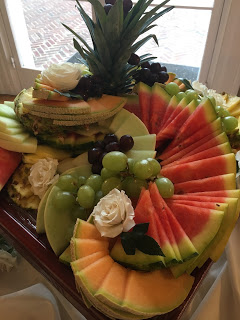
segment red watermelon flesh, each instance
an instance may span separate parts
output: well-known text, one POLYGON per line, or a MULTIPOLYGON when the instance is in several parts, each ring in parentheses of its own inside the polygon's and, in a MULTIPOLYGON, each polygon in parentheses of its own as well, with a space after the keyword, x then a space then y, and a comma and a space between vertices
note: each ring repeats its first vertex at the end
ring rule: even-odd
POLYGON ((178 105, 178 98, 177 100, 176 96, 172 96, 172 97, 168 105, 162 121, 162 124, 161 129, 163 126, 164 128, 167 121, 170 117, 171 115, 177 107, 178 105))
POLYGON ((206 124, 211 122, 217 119, 217 115, 215 109, 212 104, 210 100, 207 98, 202 100, 202 101, 198 106, 195 111, 187 120, 183 125, 179 131, 176 137, 175 141, 175 145, 179 144, 180 141, 183 141, 205 126, 206 124))
POLYGON ((183 124, 195 110, 197 106, 195 100, 192 100, 173 120, 163 129, 159 131, 156 137, 157 141, 161 140, 170 139, 174 138, 179 129, 183 124))
POLYGON ((155 83, 153 87, 152 86, 151 104, 150 113, 151 111, 150 118, 150 124, 149 122, 150 128, 150 132, 155 134, 158 133, 162 124, 163 117, 166 111, 168 105, 170 101, 171 97, 158 83, 155 83))
POLYGON ((186 148, 193 144, 197 143, 201 140, 206 139, 207 136, 209 136, 209 140, 210 139, 221 133, 222 133, 222 126, 220 118, 219 118, 214 121, 213 122, 208 124, 194 134, 190 137, 185 139, 185 140, 180 143, 175 144, 175 138, 172 142, 164 151, 161 155, 161 159, 164 160, 175 154, 181 150, 186 148), (214 133, 219 132, 216 134, 214 133))
POLYGON ((197 250, 199 254, 205 249, 210 242, 215 236, 219 229, 224 215, 224 211, 215 210, 207 208, 202 208, 184 205, 182 204, 175 204, 173 213, 176 218, 190 239, 197 250))
POLYGON ((180 253, 182 260, 184 261, 189 259, 198 254, 197 253, 196 249, 176 219, 164 200, 161 196, 155 183, 151 184, 149 189, 151 198, 159 218, 162 222, 163 226, 172 242, 172 244, 175 243, 175 245, 173 245, 174 251, 178 250, 178 254, 180 253))
POLYGON ((224 155, 215 157, 191 162, 177 165, 175 166, 163 167, 161 170, 161 175, 170 179, 174 183, 179 183, 194 180, 202 179, 210 177, 222 175, 231 173, 236 174, 236 164, 235 155, 232 153, 224 155))
POLYGON ((179 164, 191 162, 204 159, 210 158, 227 154, 232 152, 231 146, 230 146, 229 142, 227 142, 211 148, 210 148, 198 153, 190 155, 191 156, 186 156, 179 160, 177 160, 165 166, 166 167, 177 165, 179 164))
POLYGON ((175 205, 181 204, 191 206, 203 208, 207 208, 227 212, 228 206, 226 203, 215 202, 211 201, 206 201, 202 200, 200 201, 196 201, 185 199, 186 200, 174 199, 167 199, 166 203, 172 211, 174 211, 175 205))
POLYGON ((177 115, 182 112, 182 111, 188 104, 187 99, 185 98, 183 98, 178 104, 174 111, 172 113, 169 117, 170 118, 165 119, 165 123, 164 121, 163 126, 162 128, 168 127, 167 126, 170 122, 171 124, 172 119, 173 121, 177 115))
POLYGON ((136 224, 143 223, 149 223, 148 231, 147 234, 152 237, 156 241, 157 241, 163 252, 165 256, 166 263, 169 263, 173 261, 177 261, 176 256, 170 243, 167 235, 162 225, 161 221, 157 218, 157 214, 152 202, 149 191, 144 189, 141 193, 139 201, 135 210, 135 216, 134 220, 136 224))
POLYGON ((193 194, 191 193, 185 195, 198 196, 203 196, 218 197, 222 197, 231 198, 231 197, 235 198, 239 198, 240 196, 240 191, 239 189, 235 189, 231 190, 230 189, 226 190, 222 190, 212 191, 207 191, 197 192, 193 194))
POLYGON ((215 176, 198 180, 186 181, 187 182, 177 183, 174 186, 175 195, 176 194, 181 194, 210 191, 227 190, 231 190, 235 188, 236 186, 235 174, 225 174, 223 175, 215 176))
POLYGON ((0 147, 0 190, 2 190, 2 189, 6 183, 20 163, 22 158, 22 154, 20 153, 15 152, 6 150, 0 147))
POLYGON ((161 165, 165 165, 175 162, 173 161, 181 160, 181 159, 197 153, 210 148, 213 147, 217 146, 223 143, 228 142, 228 139, 225 133, 220 133, 220 131, 216 131, 218 132, 215 132, 216 136, 212 138, 212 134, 208 135, 204 138, 183 149, 182 149, 166 159, 161 162, 161 165))
POLYGON ((146 126, 149 131, 150 129, 149 117, 151 105, 151 96, 152 90, 149 86, 142 82, 141 81, 138 85, 138 90, 139 102, 141 113, 141 119, 146 126))

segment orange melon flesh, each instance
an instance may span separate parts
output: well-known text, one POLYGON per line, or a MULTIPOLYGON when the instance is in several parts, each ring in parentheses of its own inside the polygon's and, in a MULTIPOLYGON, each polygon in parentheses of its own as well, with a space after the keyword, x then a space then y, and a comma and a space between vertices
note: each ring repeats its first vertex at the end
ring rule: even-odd
POLYGON ((194 278, 185 274, 176 279, 172 275, 168 270, 158 270, 146 273, 130 270, 124 300, 122 305, 124 309, 137 314, 160 314, 169 312, 181 304, 186 298, 194 282, 194 278))
POLYGON ((96 261, 103 257, 107 255, 109 253, 106 251, 99 251, 92 254, 86 256, 82 258, 76 260, 72 262, 71 263, 71 267, 74 273, 80 271, 96 261))
POLYGON ((86 239, 78 239, 72 238, 71 243, 71 251, 72 261, 82 258, 96 252, 101 251, 105 251, 109 252, 108 249, 109 244, 108 241, 104 240, 86 239))
POLYGON ((87 289, 87 291, 93 295, 98 290, 101 285, 107 274, 111 268, 114 262, 114 261, 109 255, 105 255, 107 256, 102 257, 82 270, 80 271, 75 273, 75 282, 76 280, 78 286, 83 289, 87 289))
POLYGON ((121 306, 123 301, 129 270, 119 264, 115 262, 112 266, 108 274, 107 275, 98 291, 95 293, 95 297, 99 299, 102 302, 111 307, 116 308, 122 310, 121 306))
POLYGON ((97 229, 94 225, 87 222, 81 219, 77 219, 74 230, 73 235, 74 238, 89 239, 91 239, 102 240, 107 238, 102 238, 101 235, 97 229))

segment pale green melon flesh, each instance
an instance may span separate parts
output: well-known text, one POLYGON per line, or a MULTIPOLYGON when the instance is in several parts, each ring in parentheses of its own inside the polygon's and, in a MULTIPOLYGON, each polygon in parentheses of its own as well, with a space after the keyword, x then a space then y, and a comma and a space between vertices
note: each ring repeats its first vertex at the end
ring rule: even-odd
POLYGON ((22 124, 19 121, 12 119, 1 116, 0 117, 0 128, 23 128, 22 124))
POLYGON ((39 204, 38 208, 36 224, 36 229, 37 233, 42 234, 40 233, 45 233, 44 216, 45 207, 46 205, 49 194, 52 188, 53 187, 49 187, 47 191, 45 193, 39 204))
POLYGON ((9 118, 16 120, 17 120, 16 114, 15 114, 14 110, 10 107, 4 104, 0 104, 0 116, 6 117, 9 118))
POLYGON ((0 139, 6 140, 12 142, 17 143, 21 143, 26 140, 29 136, 29 134, 25 132, 26 133, 21 133, 12 135, 0 132, 0 139))
MULTIPOLYGON (((1 147, 7 150, 12 151, 23 153, 33 153, 36 151, 37 147, 37 139, 33 137, 28 137, 27 139, 20 143, 21 142, 14 142, 2 139, 0 139, 0 147, 1 147)), ((1 132, 1 128, 0 130, 1 132)))
POLYGON ((111 123, 109 128, 111 132, 115 132, 119 129, 122 124, 122 123, 126 121, 129 116, 130 118, 131 113, 127 110, 126 109, 122 109, 115 115, 111 123))
POLYGON ((26 132, 24 128, 22 127, 17 128, 13 128, 5 127, 7 128, 0 127, 0 132, 5 133, 3 134, 13 135, 17 134, 24 133, 26 132))
POLYGON ((133 160, 137 161, 149 158, 155 158, 156 154, 156 151, 146 150, 131 150, 126 153, 126 154, 128 158, 132 158, 133 160))
POLYGON ((154 152, 156 145, 156 135, 154 134, 149 134, 147 135, 141 136, 137 136, 133 138, 134 142, 134 145, 132 149, 130 150, 153 150, 154 152))
POLYGON ((128 134, 132 136, 132 137, 145 135, 149 134, 149 133, 145 125, 144 124, 135 114, 131 113, 131 114, 122 124, 115 133, 116 136, 120 139, 123 135, 128 134))
POLYGON ((59 261, 69 266, 70 266, 71 260, 72 262, 71 258, 71 255, 70 244, 59 257, 59 261))
POLYGON ((14 109, 14 102, 12 101, 4 101, 4 105, 6 105, 13 109, 14 109))
POLYGON ((163 257, 161 256, 151 255, 145 254, 142 252, 138 250, 136 250, 134 255, 127 255, 124 250, 122 246, 121 241, 117 241, 111 250, 110 255, 113 259, 123 265, 128 266, 134 269, 141 270, 150 270, 156 268, 160 268, 165 266, 165 262, 163 257))

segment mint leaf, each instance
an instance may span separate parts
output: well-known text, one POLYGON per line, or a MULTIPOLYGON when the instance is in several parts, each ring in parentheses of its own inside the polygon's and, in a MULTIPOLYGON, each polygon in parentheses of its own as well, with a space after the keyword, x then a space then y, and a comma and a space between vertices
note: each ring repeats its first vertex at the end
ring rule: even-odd
POLYGON ((182 81, 182 82, 186 87, 188 89, 194 90, 191 84, 187 79, 179 78, 178 79, 182 81))
POLYGON ((145 235, 139 239, 138 240, 136 244, 136 248, 142 252, 149 255, 157 255, 164 256, 163 252, 162 251, 157 242, 151 237, 147 235, 145 235))

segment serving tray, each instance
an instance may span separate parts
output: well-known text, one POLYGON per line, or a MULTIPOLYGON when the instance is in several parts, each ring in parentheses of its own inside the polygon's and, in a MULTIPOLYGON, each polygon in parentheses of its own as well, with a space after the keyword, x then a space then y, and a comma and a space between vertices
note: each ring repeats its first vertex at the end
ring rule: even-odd
MULTIPOLYGON (((53 284, 63 296, 64 296, 85 316, 87 320, 105 320, 110 319, 105 316, 92 307, 88 309, 85 305, 80 294, 76 290, 73 273, 70 268, 60 262, 50 247, 47 240, 46 236, 37 234, 36 229, 36 212, 24 210, 20 208, 11 201, 5 189, 0 192, 0 228, 6 235, 8 239, 16 249, 27 261, 53 284)), ((185 301, 177 308, 171 312, 163 315, 154 317, 153 320, 179 320, 184 311, 194 295, 200 284, 206 275, 212 263, 210 259, 199 269, 195 269, 193 273, 195 279, 193 287, 185 301)))

